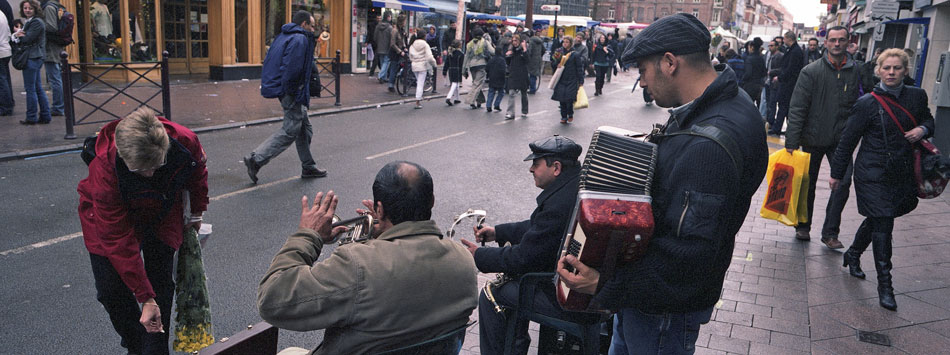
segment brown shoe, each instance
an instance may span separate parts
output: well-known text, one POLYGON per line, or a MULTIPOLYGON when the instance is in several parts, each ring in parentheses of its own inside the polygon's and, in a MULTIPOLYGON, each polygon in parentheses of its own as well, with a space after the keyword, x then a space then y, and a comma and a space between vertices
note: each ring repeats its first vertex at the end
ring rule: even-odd
POLYGON ((807 241, 811 240, 810 239, 810 232, 807 230, 796 230, 795 238, 798 240, 807 241))
POLYGON ((834 237, 828 236, 830 237, 823 237, 821 238, 821 242, 825 244, 828 248, 833 249, 839 249, 843 248, 843 244, 835 237, 834 237))

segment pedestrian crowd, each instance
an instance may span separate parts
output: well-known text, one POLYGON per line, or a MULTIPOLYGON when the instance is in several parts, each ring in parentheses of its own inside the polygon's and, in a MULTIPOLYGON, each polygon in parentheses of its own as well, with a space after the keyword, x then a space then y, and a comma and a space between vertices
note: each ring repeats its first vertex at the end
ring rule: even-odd
MULTIPOLYGON (((808 241, 818 171, 824 156, 831 162, 831 193, 820 240, 830 248, 844 248, 838 239, 840 219, 853 175, 859 213, 866 217, 842 260, 851 276, 865 278, 858 257, 872 244, 881 307, 896 310, 891 277, 891 242, 894 219, 915 209, 918 196, 911 159, 915 143, 933 134, 934 127, 924 90, 905 84, 909 56, 901 49, 887 49, 866 63, 854 59, 847 28, 831 27, 823 50, 816 45, 803 52, 793 32, 772 40, 765 55, 758 37, 739 51, 729 48, 710 59, 710 35, 704 24, 688 13, 662 17, 637 36, 618 42, 614 35, 582 32, 570 37, 560 32, 550 49, 552 99, 559 102, 562 124, 571 123, 585 77, 595 77, 595 95, 600 95, 611 74, 635 65, 640 73, 639 84, 660 107, 670 108, 670 119, 646 139, 657 146, 652 208, 655 229, 643 257, 604 274, 572 255, 559 255, 561 241, 573 213, 581 177, 580 145, 558 134, 529 143, 528 169, 540 191, 529 220, 472 228, 474 242, 447 239, 432 219, 434 177, 420 164, 403 161, 389 163, 378 171, 360 214, 370 219, 371 239, 342 245, 322 256, 324 245, 337 242, 348 227, 333 224, 339 197, 332 191, 302 198, 299 228, 285 242, 260 280, 256 306, 263 319, 280 328, 298 331, 327 330, 317 349, 287 348, 279 354, 377 353, 420 343, 459 351, 472 310, 479 307, 480 347, 482 354, 504 353, 506 344, 521 355, 528 349, 527 322, 509 315, 522 301, 519 276, 536 272, 556 273, 566 288, 592 297, 591 305, 614 312, 610 353, 693 353, 701 325, 709 321, 720 296, 736 238, 767 170, 766 128, 779 135, 787 115, 786 149, 810 152, 808 221, 796 227, 795 238, 808 241), (507 275, 478 293, 476 271, 507 275), (781 121, 764 117, 776 107, 781 121)), ((80 217, 99 300, 129 353, 166 354, 174 283, 171 264, 186 228, 199 228, 208 202, 206 155, 193 131, 140 109, 125 118, 107 124, 88 150, 89 176, 80 182, 80 217)), ((417 84, 416 107, 421 107, 421 85, 443 60, 442 74, 451 83, 446 105, 460 104, 459 87, 463 77, 472 77, 472 87, 464 101, 470 108, 501 112, 502 99, 508 96, 506 119, 513 119, 520 99, 522 118, 528 114, 528 96, 538 91, 543 43, 532 31, 474 27, 467 43, 424 28, 408 31, 401 15, 393 26, 388 12, 373 30, 380 71, 376 79, 393 89, 396 72, 412 73, 417 84)), ((284 112, 283 125, 243 160, 254 184, 262 166, 295 143, 304 178, 327 176, 310 155, 309 88, 300 78, 310 78, 313 68, 315 18, 307 11, 297 11, 274 40, 263 62, 261 95, 279 100, 284 112)), ((557 319, 582 322, 592 316, 570 313, 559 307, 554 284, 546 281, 532 301, 536 312, 557 319)), ((20 7, 26 21, 21 41, 40 32, 29 0, 20 7)), ((40 51, 31 63, 43 60, 40 51)))
POLYGON ((64 103, 60 54, 66 46, 71 43, 71 33, 64 34, 63 27, 71 31, 72 27, 65 27, 64 21, 69 21, 72 15, 64 16, 65 8, 58 0, 45 0, 41 2, 34 0, 25 0, 19 3, 19 18, 14 20, 14 12, 7 1, 0 2, 0 116, 12 116, 16 104, 12 89, 10 64, 17 70, 21 70, 26 96, 26 117, 18 122, 25 125, 49 124, 54 116, 64 116, 64 103), (44 69, 47 87, 50 93, 49 98, 41 82, 41 73, 44 69))

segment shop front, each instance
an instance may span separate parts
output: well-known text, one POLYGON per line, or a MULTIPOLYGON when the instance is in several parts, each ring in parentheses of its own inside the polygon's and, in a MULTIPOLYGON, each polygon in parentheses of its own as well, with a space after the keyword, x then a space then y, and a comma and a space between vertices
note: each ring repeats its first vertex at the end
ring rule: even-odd
MULTIPOLYGON (((304 10, 314 14, 317 39, 316 56, 332 58, 339 49, 344 70, 351 66, 351 0, 94 0, 62 0, 63 5, 76 16, 75 45, 67 46, 70 62, 92 63, 85 68, 91 75, 97 75, 116 62, 132 63, 162 60, 162 52, 167 51, 171 74, 189 74, 206 75, 212 80, 259 79, 262 62, 271 43, 283 24, 289 23, 294 12, 304 10)), ((132 70, 110 70, 102 79, 117 82, 129 82, 139 77, 132 70)), ((148 74, 151 79, 159 77, 156 72, 148 74)))

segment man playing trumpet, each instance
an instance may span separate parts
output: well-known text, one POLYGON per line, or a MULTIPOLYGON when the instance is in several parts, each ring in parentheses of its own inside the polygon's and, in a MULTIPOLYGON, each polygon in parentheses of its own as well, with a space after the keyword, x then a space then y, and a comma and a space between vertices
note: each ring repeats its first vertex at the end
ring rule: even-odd
POLYGON ((332 227, 332 221, 339 199, 332 191, 317 193, 311 208, 305 195, 302 199, 302 210, 299 228, 285 243, 273 260, 259 286, 258 309, 262 318, 277 327, 297 331, 326 330, 322 344, 312 352, 301 348, 287 348, 279 354, 351 354, 376 353, 417 343, 443 335, 466 324, 475 305, 477 291, 475 266, 463 247, 442 236, 439 228, 430 218, 434 202, 433 181, 427 170, 417 164, 406 162, 394 162, 386 165, 378 173, 373 184, 373 201, 364 201, 378 225, 374 227, 373 238, 363 243, 352 243, 337 247, 325 261, 317 262, 324 244, 332 242, 346 227, 332 227))

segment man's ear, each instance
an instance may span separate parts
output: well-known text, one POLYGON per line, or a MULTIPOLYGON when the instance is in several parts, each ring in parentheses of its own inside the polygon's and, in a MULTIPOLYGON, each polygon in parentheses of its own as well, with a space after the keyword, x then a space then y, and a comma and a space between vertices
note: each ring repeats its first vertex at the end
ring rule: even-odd
POLYGON ((669 52, 667 52, 660 58, 661 70, 664 70, 667 76, 672 76, 680 66, 679 67, 680 62, 679 58, 669 52), (668 69, 662 69, 664 63, 668 65, 668 69))
POLYGON ((387 217, 384 212, 385 212, 382 204, 381 201, 377 201, 374 209, 376 214, 379 219, 379 220, 383 220, 387 218, 387 217))
POLYGON ((554 176, 559 176, 563 169, 562 163, 559 161, 554 161, 554 164, 553 162, 552 166, 554 169, 554 173, 553 171, 554 176))

